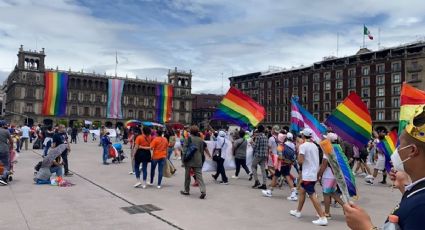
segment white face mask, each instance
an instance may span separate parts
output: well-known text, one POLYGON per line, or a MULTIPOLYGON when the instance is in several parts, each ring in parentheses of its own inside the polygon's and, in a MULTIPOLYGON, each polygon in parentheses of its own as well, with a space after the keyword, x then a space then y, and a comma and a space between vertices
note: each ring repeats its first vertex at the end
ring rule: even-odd
MULTIPOLYGON (((395 170, 403 172, 405 172, 404 165, 403 163, 412 158, 410 157, 406 158, 404 161, 402 160, 399 154, 398 147, 391 156, 391 161, 393 165, 395 170)), ((400 149, 401 150, 405 149, 412 146, 411 144, 400 149)))

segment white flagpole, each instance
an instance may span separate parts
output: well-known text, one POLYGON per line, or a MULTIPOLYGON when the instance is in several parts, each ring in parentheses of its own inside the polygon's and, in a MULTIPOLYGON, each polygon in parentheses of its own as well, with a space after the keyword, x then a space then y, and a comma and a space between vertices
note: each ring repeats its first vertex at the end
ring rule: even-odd
POLYGON ((362 32, 363 36, 363 48, 365 48, 365 33, 364 35, 365 24, 363 28, 363 34, 362 32))
POLYGON ((117 66, 118 62, 117 55, 117 50, 116 53, 116 57, 115 70, 115 77, 117 77, 117 66))

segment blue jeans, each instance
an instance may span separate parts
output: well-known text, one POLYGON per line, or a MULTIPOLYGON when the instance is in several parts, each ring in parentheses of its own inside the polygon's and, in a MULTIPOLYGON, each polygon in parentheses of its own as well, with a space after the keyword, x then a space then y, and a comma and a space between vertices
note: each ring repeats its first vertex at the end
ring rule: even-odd
POLYGON ((164 159, 154 160, 152 160, 151 165, 151 174, 150 181, 152 185, 154 180, 155 174, 156 165, 158 164, 158 186, 160 186, 162 181, 163 173, 163 168, 165 164, 165 157, 164 159))
POLYGON ((50 168, 50 172, 53 174, 54 173, 56 173, 56 176, 63 176, 63 168, 60 166, 55 166, 50 168))
POLYGON ((1 179, 7 180, 8 174, 10 169, 9 160, 9 153, 5 154, 2 154, 0 157, 0 162, 2 163, 4 170, 3 169, 3 174, 1 175, 0 176, 1 179))
POLYGON ((140 164, 142 164, 143 180, 144 181, 148 180, 147 179, 147 168, 148 162, 145 162, 135 161, 134 167, 134 171, 136 176, 136 179, 140 180, 140 164))
POLYGON ((51 146, 52 141, 48 141, 46 144, 45 148, 44 149, 43 155, 46 156, 47 156, 48 151, 51 146))
POLYGON ((106 163, 108 158, 109 153, 108 149, 109 151, 109 146, 103 146, 103 163, 106 163))

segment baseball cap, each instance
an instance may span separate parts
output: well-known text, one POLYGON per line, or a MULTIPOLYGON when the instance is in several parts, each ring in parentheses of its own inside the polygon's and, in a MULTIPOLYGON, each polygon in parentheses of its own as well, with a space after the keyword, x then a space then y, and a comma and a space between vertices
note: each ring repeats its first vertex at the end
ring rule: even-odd
POLYGON ((310 128, 306 128, 302 130, 301 133, 303 135, 306 137, 312 137, 313 133, 313 132, 310 128))
POLYGON ((293 134, 289 132, 286 134, 286 137, 287 139, 292 141, 293 139, 293 134))
POLYGON ((334 142, 338 140, 338 135, 336 133, 330 132, 327 134, 322 136, 325 138, 331 141, 332 142, 334 142))
POLYGON ((2 127, 6 126, 7 122, 4 120, 0 120, 0 127, 2 127))
POLYGON ((219 131, 219 134, 217 134, 221 137, 225 137, 226 135, 227 134, 223 131, 219 131))

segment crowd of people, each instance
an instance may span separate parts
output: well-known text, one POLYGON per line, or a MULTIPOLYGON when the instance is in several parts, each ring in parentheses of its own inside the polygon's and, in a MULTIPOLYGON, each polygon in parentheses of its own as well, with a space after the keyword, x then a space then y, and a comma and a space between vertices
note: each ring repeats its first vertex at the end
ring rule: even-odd
MULTIPOLYGON (((216 171, 211 175, 214 180, 220 179, 220 184, 229 185, 229 179, 226 173, 225 160, 225 147, 230 146, 236 169, 232 179, 239 179, 241 167, 249 177, 248 181, 253 181, 252 189, 260 189, 263 196, 272 198, 274 189, 286 184, 290 189, 286 200, 299 203, 289 214, 297 218, 301 217, 306 198, 310 199, 319 218, 311 222, 316 225, 328 225, 328 220, 332 218, 330 209, 333 201, 344 207, 348 226, 356 229, 373 229, 373 225, 365 211, 353 203, 344 203, 333 171, 319 145, 313 139, 313 130, 306 128, 296 135, 278 126, 266 127, 260 125, 253 131, 237 130, 231 131, 207 129, 201 132, 197 126, 191 126, 181 130, 133 127, 122 130, 117 128, 115 141, 121 141, 125 144, 129 143, 131 150, 130 156, 131 168, 130 174, 134 175, 136 180, 135 188, 153 186, 155 177, 157 177, 156 188, 161 189, 163 181, 163 171, 168 159, 174 156, 174 160, 180 160, 185 171, 184 188, 180 193, 185 196, 190 195, 191 180, 193 179, 193 185, 199 187, 201 194, 199 199, 205 199, 207 194, 202 171, 205 160, 213 160, 216 164, 216 171), (247 166, 248 148, 252 148, 252 163, 247 166), (213 143, 213 150, 209 152, 207 141, 213 143), (323 193, 323 201, 319 200, 317 194, 323 193), (148 182, 148 167, 150 163, 150 176, 148 182), (358 223, 366 228, 355 228, 358 223), (258 165, 261 172, 261 181, 258 174, 258 165), (321 187, 321 191, 316 190, 318 183, 321 187)), ((67 130, 64 125, 43 128, 39 126, 31 127, 26 126, 14 127, 0 120, 0 159, 2 172, 0 180, 0 185, 7 185, 13 172, 10 152, 18 152, 24 147, 28 150, 28 143, 38 139, 42 144, 44 160, 39 165, 38 172, 34 179, 36 183, 46 184, 52 174, 70 176, 68 157, 71 151, 71 143, 77 143, 79 129, 73 128, 67 130)), ((400 206, 395 212, 406 218, 400 223, 408 226, 418 220, 416 211, 406 210, 408 205, 415 206, 417 210, 423 210, 423 202, 418 200, 422 193, 413 199, 407 199, 416 192, 420 192, 425 186, 422 182, 424 177, 423 168, 425 160, 425 138, 414 136, 417 134, 403 130, 401 137, 396 159, 392 159, 395 169, 399 172, 391 172, 390 178, 396 181, 395 186, 405 193, 400 206), (409 176, 414 183, 404 190, 404 185, 409 183, 409 176), (414 157, 418 161, 411 161, 414 157)), ((385 137, 385 133, 375 133, 369 144, 360 149, 341 140, 331 129, 324 137, 334 144, 340 145, 344 152, 354 173, 359 177, 364 177, 367 184, 374 185, 380 171, 382 172, 381 184, 387 184, 384 154, 377 148, 377 144, 385 137), (373 166, 373 173, 369 170, 373 166)), ((102 164, 108 165, 108 151, 112 144, 110 134, 104 126, 99 129, 100 139, 99 145, 102 146, 102 164)), ((90 130, 84 126, 81 130, 83 137, 83 141, 87 143, 90 130)), ((97 141, 94 134, 91 141, 97 141)))

